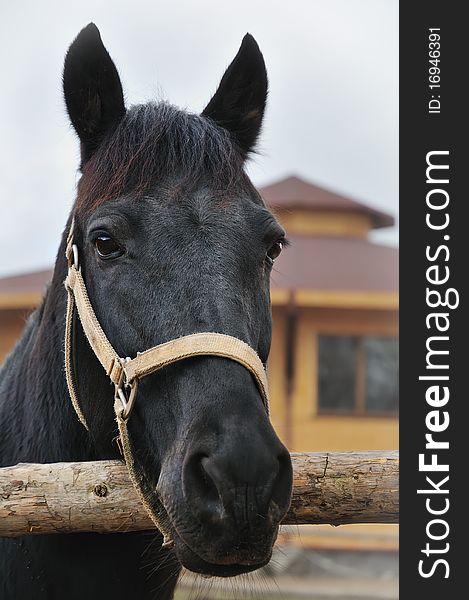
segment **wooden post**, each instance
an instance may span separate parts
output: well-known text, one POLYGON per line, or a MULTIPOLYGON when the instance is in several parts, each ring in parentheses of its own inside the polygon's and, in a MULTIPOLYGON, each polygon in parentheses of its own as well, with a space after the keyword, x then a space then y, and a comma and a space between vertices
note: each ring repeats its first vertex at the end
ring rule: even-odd
MULTIPOLYGON (((88 531, 107 533, 154 529, 154 527, 131 484, 126 466, 118 461, 98 461, 85 463, 24 464, 0 468, 0 536, 13 537, 30 534, 83 532, 88 531)), ((294 470, 294 489, 291 508, 283 524, 307 524, 396 523, 398 519, 398 480, 399 460, 397 452, 366 452, 362 453, 293 453, 292 458, 294 470)))

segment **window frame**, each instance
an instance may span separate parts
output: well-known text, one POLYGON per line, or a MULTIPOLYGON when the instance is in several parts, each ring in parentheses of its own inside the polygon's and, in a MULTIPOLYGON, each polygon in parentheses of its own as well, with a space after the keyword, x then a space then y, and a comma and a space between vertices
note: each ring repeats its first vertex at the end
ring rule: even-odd
POLYGON ((393 418, 398 419, 399 415, 399 398, 396 410, 377 410, 371 411, 366 409, 366 372, 365 359, 364 338, 369 337, 387 337, 399 340, 398 334, 379 331, 375 332, 370 332, 343 333, 336 331, 328 331, 322 329, 310 332, 316 338, 315 343, 317 348, 316 355, 316 363, 314 371, 316 375, 316 409, 315 416, 319 417, 374 418, 393 418), (354 401, 354 409, 341 409, 321 408, 320 404, 319 385, 319 338, 322 336, 339 337, 357 337, 356 368, 355 373, 356 375, 354 401))

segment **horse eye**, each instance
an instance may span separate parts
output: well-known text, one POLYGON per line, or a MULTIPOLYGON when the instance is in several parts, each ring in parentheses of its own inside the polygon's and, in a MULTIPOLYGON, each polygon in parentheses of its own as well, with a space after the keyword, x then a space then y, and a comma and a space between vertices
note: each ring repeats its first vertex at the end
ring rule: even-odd
POLYGON ((103 258, 115 258, 122 255, 123 251, 121 247, 110 237, 103 234, 96 238, 95 242, 95 246, 100 257, 103 258))
POLYGON ((274 260, 279 256, 283 248, 283 242, 279 241, 275 242, 267 252, 267 257, 269 264, 273 264, 274 260))

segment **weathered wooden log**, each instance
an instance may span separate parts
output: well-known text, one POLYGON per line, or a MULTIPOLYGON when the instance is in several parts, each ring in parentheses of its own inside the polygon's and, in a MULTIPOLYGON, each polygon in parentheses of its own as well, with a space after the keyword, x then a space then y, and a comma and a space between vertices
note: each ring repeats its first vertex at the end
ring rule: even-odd
MULTIPOLYGON (((0 536, 14 537, 28 534, 63 533, 90 531, 106 533, 153 529, 153 526, 130 481, 126 466, 117 460, 78 463, 33 464, 25 463, 0 469, 0 536)), ((292 453, 294 472, 294 490, 291 508, 285 520, 284 524, 307 524, 395 523, 398 519, 398 478, 399 460, 397 452, 366 452, 362 453, 292 453)))

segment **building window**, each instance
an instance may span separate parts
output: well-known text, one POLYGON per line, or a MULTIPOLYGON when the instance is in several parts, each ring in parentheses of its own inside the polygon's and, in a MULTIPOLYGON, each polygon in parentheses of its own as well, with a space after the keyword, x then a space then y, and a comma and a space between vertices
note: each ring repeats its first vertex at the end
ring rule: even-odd
POLYGON ((398 341, 397 337, 318 335, 318 409, 319 413, 366 414, 396 414, 398 410, 398 341))

